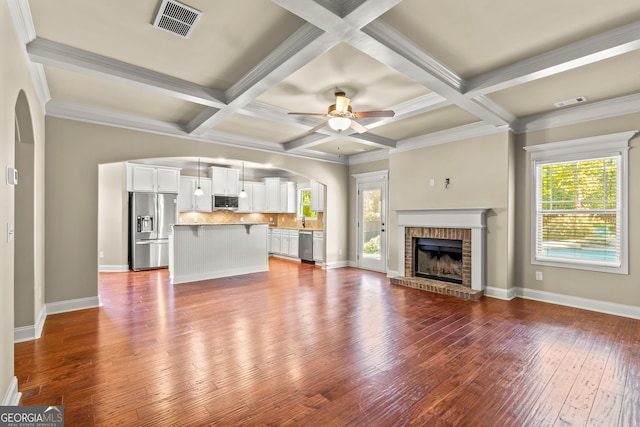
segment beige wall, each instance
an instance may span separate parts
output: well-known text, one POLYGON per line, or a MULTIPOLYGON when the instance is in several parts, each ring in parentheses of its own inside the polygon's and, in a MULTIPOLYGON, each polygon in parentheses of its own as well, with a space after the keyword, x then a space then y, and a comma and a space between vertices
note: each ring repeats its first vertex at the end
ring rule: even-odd
POLYGON ((46 302, 52 302, 97 296, 98 248, 98 165, 147 158, 176 157, 223 157, 263 163, 268 162, 276 167, 313 179, 326 185, 325 239, 327 263, 332 267, 346 262, 347 240, 347 211, 346 204, 348 193, 347 166, 192 140, 55 118, 46 118, 46 160, 47 164, 46 177, 46 254, 46 302))
MULTIPOLYGON (((4 176, 0 182, 0 222, 2 233, 0 240, 0 400, 7 391, 14 373, 14 310, 28 310, 32 316, 38 317, 43 307, 42 291, 43 287, 43 241, 44 237, 43 224, 44 214, 43 207, 44 159, 43 155, 44 137, 44 114, 30 79, 30 74, 24 54, 17 39, 8 8, 7 2, 0 2, 0 62, 2 69, 0 73, 0 167, 4 175, 6 166, 15 166, 14 137, 15 106, 20 89, 25 91, 33 123, 35 173, 33 179, 33 188, 34 230, 32 234, 34 251, 33 258, 33 300, 24 302, 25 307, 15 306, 14 295, 14 242, 6 242, 6 224, 15 224, 15 215, 21 212, 15 212, 15 188, 7 185, 4 176)), ((22 238, 16 235, 16 239, 22 238)))
MULTIPOLYGON (((517 151, 517 214, 516 218, 517 224, 516 241, 518 242, 516 260, 515 285, 529 289, 634 306, 640 306, 640 273, 634 261, 640 256, 638 244, 640 240, 640 227, 637 220, 640 214, 640 194, 637 190, 640 179, 640 136, 630 142, 629 159, 629 275, 624 275, 594 272, 573 269, 549 267, 531 264, 530 199, 531 185, 529 156, 520 147, 517 151), (535 271, 542 271, 544 281, 535 281, 535 271)), ((519 147, 640 129, 640 113, 608 119, 536 132, 516 136, 519 147)))
POLYGON ((514 214, 510 176, 513 160, 512 139, 508 131, 498 134, 392 154, 389 160, 389 193, 390 204, 389 229, 389 271, 398 271, 398 225, 395 209, 457 208, 488 208, 486 236, 486 277, 487 287, 508 288, 512 286, 513 240, 512 219, 514 214), (429 178, 435 178, 435 187, 429 187, 429 178), (444 183, 446 178, 450 179, 449 189, 445 189, 444 183))
POLYGON ((127 233, 128 199, 125 180, 126 176, 125 162, 114 163, 99 165, 98 210, 98 256, 102 251, 103 257, 98 259, 99 265, 115 268, 119 267, 124 268, 128 263, 127 233))

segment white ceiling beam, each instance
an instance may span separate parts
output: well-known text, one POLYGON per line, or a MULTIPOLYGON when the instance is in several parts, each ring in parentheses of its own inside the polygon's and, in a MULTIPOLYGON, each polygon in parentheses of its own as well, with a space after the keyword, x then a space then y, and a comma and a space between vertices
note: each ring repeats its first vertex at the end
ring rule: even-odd
POLYGON ((311 134, 307 134, 303 136, 287 142, 283 146, 285 151, 291 151, 303 149, 308 149, 314 146, 322 144, 330 141, 335 139, 335 135, 327 135, 319 133, 315 133, 311 134))
POLYGON ((103 79, 127 84, 202 105, 220 107, 225 104, 224 94, 215 90, 167 75, 92 53, 66 45, 40 38, 36 39, 27 44, 26 48, 30 58, 33 62, 56 67, 70 71, 103 79))
POLYGON ((188 132, 196 135, 201 134, 212 128, 253 101, 259 96, 314 59, 331 48, 341 40, 333 34, 327 34, 310 24, 306 24, 281 44, 229 89, 226 93, 226 97, 229 101, 227 105, 218 111, 208 110, 213 113, 208 118, 205 113, 200 115, 187 126, 188 132))
POLYGON ((465 85, 465 93, 471 97, 507 89, 511 87, 553 75, 640 49, 640 21, 638 21, 564 46, 559 48, 486 73, 468 80, 465 85))
POLYGON ((396 148, 397 141, 386 138, 369 133, 359 133, 355 132, 348 135, 343 136, 345 139, 365 145, 377 148, 392 149, 396 148))
POLYGON ((454 104, 473 115, 495 126, 502 126, 508 123, 497 114, 462 94, 464 80, 447 67, 425 52, 417 45, 394 28, 380 20, 378 20, 363 28, 363 36, 349 41, 352 45, 372 57, 396 70, 449 100, 454 104))

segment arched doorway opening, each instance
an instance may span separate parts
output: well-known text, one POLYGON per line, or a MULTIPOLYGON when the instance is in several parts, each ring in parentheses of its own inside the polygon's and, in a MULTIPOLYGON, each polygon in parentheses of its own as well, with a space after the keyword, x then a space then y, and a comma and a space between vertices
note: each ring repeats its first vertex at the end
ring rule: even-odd
POLYGON ((15 167, 18 171, 18 183, 15 188, 14 263, 14 328, 19 329, 29 328, 30 338, 34 338, 36 328, 32 329, 35 324, 35 210, 34 161, 35 144, 32 118, 26 94, 21 90, 18 95, 15 106, 15 167))

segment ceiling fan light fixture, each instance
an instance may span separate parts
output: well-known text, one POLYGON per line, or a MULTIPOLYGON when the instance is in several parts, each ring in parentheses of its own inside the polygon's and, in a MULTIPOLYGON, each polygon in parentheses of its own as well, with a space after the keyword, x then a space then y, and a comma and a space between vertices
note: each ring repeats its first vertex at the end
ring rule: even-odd
POLYGON ((329 126, 333 129, 338 132, 340 132, 350 127, 351 123, 351 119, 344 117, 334 117, 329 119, 329 126))

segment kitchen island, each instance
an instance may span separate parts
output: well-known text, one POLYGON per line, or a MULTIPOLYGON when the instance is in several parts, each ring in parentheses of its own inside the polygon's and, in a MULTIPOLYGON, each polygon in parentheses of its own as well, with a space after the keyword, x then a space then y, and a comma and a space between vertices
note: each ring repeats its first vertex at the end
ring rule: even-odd
POLYGON ((265 271, 269 271, 268 260, 267 237, 268 223, 258 223, 210 224, 203 223, 192 224, 175 224, 169 239, 169 271, 172 284, 184 283, 265 271))

